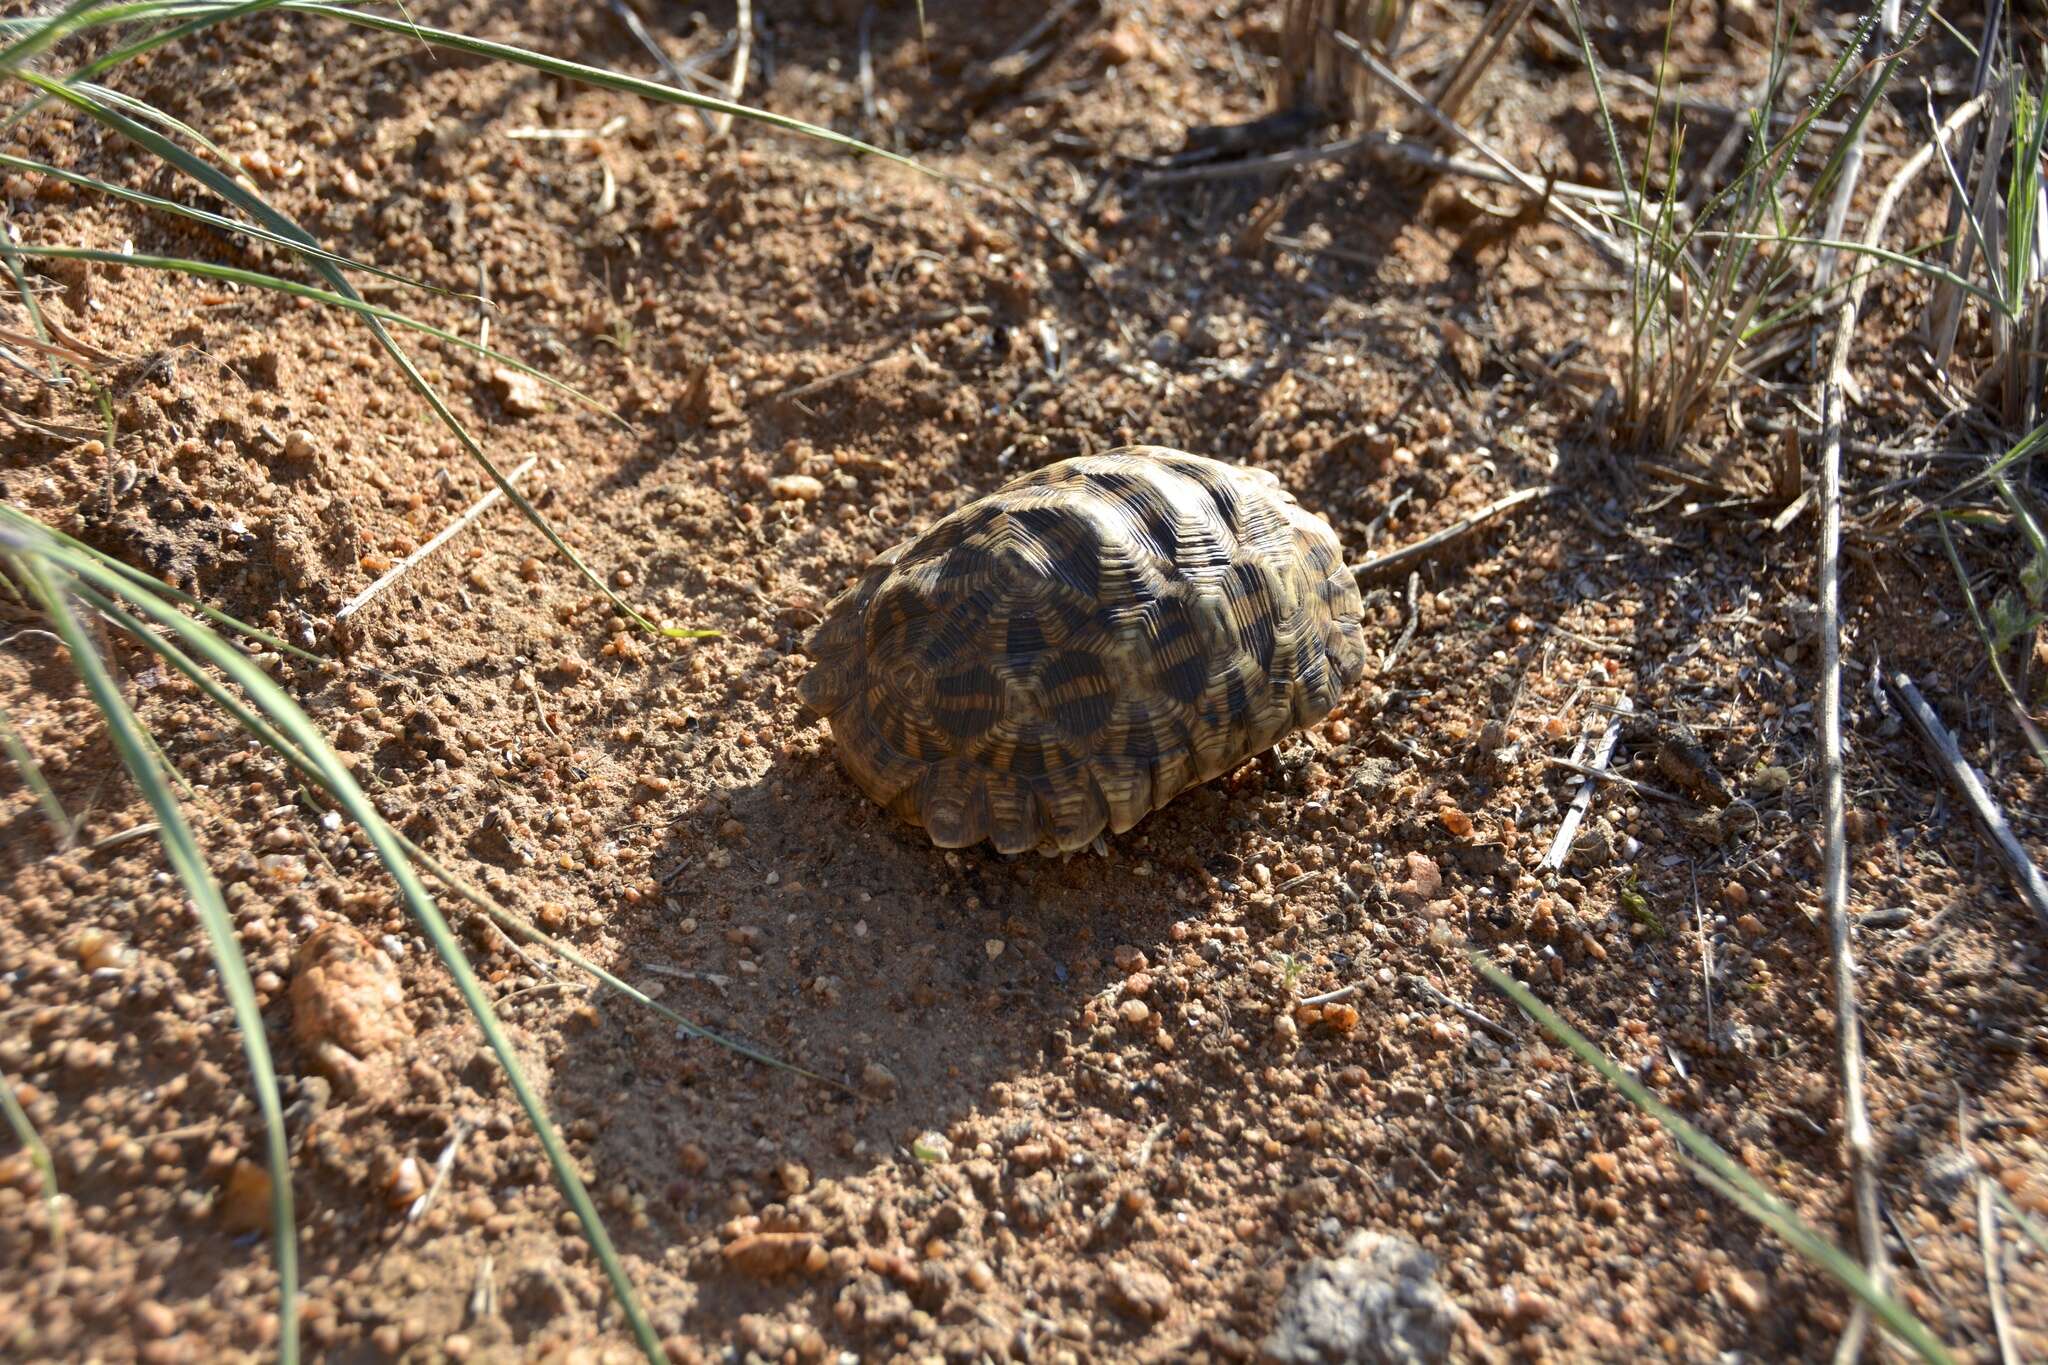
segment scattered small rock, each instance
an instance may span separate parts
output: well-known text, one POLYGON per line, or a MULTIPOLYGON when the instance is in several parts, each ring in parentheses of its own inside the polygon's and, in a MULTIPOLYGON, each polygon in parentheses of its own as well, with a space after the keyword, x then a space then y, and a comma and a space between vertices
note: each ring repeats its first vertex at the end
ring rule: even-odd
POLYGON ((898 1082, 893 1072, 883 1064, 871 1061, 862 1068, 860 1089, 871 1097, 885 1099, 894 1098, 898 1091, 898 1082))
POLYGON ((1392 761, 1384 758, 1369 756, 1359 759, 1351 774, 1350 785, 1368 798, 1377 798, 1386 791, 1399 771, 1397 765, 1392 761))
POLYGON ((742 1275, 760 1279, 777 1278, 807 1268, 815 1251, 821 1258, 824 1252, 817 1238, 809 1233, 785 1232, 755 1232, 738 1237, 722 1247, 722 1255, 729 1266, 742 1275))
POLYGON ((1210 313, 1194 322, 1189 329, 1186 343, 1192 351, 1205 355, 1226 354, 1235 336, 1235 330, 1226 318, 1210 313))
POLYGON ((1115 1262, 1106 1271, 1105 1296, 1117 1310, 1149 1322, 1156 1322, 1166 1318, 1175 1298, 1174 1286, 1162 1273, 1147 1267, 1115 1262))
POLYGON ((768 485, 771 496, 778 500, 789 501, 815 502, 822 497, 825 490, 822 481, 809 475, 793 474, 771 477, 768 485))
POLYGON ((1309 1261, 1297 1273, 1282 1300, 1274 1328, 1260 1347, 1262 1365, 1415 1365, 1447 1359, 1457 1319, 1455 1307, 1435 1281, 1436 1263, 1419 1245, 1404 1237, 1361 1230, 1350 1236, 1340 1257, 1309 1261))
POLYGON ((272 1182, 266 1166, 244 1159, 236 1162, 223 1182, 216 1209, 223 1225, 231 1233, 269 1232, 273 1225, 271 1200, 272 1182))
POLYGON ((1392 887, 1393 895, 1408 908, 1417 908, 1439 898, 1442 888, 1441 871, 1433 860, 1420 853, 1410 852, 1406 859, 1408 879, 1392 887))
POLYGON ((500 367, 492 371, 491 382, 507 412, 514 416, 532 416, 543 412, 546 406, 540 381, 532 375, 505 367, 500 367))

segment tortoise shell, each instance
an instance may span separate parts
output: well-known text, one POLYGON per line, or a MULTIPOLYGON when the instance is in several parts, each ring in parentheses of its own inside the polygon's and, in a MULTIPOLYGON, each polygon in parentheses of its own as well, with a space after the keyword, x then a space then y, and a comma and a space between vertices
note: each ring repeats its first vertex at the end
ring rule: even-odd
POLYGON ((1214 778, 1327 714, 1364 669, 1360 594, 1331 527, 1299 506, 1270 473, 1158 447, 1132 447, 1056 463, 1015 479, 880 556, 830 608, 806 644, 814 665, 799 687, 806 706, 828 718, 845 768, 865 793, 949 848, 990 840, 1002 853, 1085 849, 1105 831, 1122 832, 1187 788, 1214 778))

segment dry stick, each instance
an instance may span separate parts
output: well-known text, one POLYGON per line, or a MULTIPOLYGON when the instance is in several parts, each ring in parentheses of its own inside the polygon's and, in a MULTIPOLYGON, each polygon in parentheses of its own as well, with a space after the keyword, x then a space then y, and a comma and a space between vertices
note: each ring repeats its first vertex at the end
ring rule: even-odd
MULTIPOLYGON (((691 73, 674 61, 625 0, 610 0, 610 8, 632 35, 653 58, 671 84, 681 88, 688 88, 693 79, 691 73)), ((698 109, 694 111, 708 134, 712 128, 712 118, 702 110, 698 109)))
POLYGON ((1521 1040, 1512 1030, 1472 1008, 1450 997, 1419 976, 1410 975, 1405 978, 1406 984, 1413 990, 1442 1007, 1451 1009, 1476 1027, 1511 1046, 1518 1044, 1521 1040))
POLYGON ((1977 771, 1909 677, 1904 672, 1894 672, 1888 680, 1890 689, 1962 797, 1972 809, 2017 890, 2044 925, 2048 928, 2048 882, 2014 833, 1977 771))
POLYGON ((1304 1006, 1319 1006, 1342 1001, 1357 993, 1360 987, 1356 983, 1300 1000, 1298 1004, 1304 1006))
MULTIPOLYGON (((1375 151, 1435 171, 1520 188, 1521 182, 1514 176, 1493 166, 1447 153, 1398 133, 1386 132, 1373 135, 1375 151)), ((1619 191, 1558 180, 1550 186, 1553 197, 1564 197, 1597 204, 1626 205, 1628 196, 1619 191)))
POLYGON ((899 352, 892 347, 885 353, 797 386, 779 392, 767 401, 773 405, 788 404, 850 380, 866 375, 899 352))
POLYGON ((1266 155, 1157 171, 1145 175, 1136 182, 1141 189, 1187 182, 1232 179, 1342 159, 1372 151, 1385 145, 1387 139, 1381 134, 1362 134, 1310 147, 1296 148, 1266 155))
MULTIPOLYGON (((398 579, 473 522, 502 496, 502 488, 492 487, 455 521, 406 557, 337 611, 334 618, 336 622, 345 620, 370 602, 398 579)), ((530 456, 506 476, 506 484, 514 484, 535 465, 538 456, 530 456)))
POLYGON ((872 50, 872 30, 877 11, 874 2, 864 8, 858 24, 858 78, 864 122, 872 128, 877 118, 876 88, 872 50))
POLYGON ((1713 1003, 1713 971, 1710 941, 1705 932, 1703 911, 1698 887, 1697 862, 1689 866, 1697 936, 1702 968, 1703 986, 1703 999, 1707 1028, 1707 1036, 1710 1042, 1715 1038, 1713 1003))
POLYGON ((1997 1215, 1988 1178, 1980 1173, 1975 1178, 1979 1240, 1990 1310, 2003 1365, 2016 1365, 2020 1358, 2015 1347, 2005 1296, 1997 1235, 1997 1215))
MULTIPOLYGON (((1582 784, 1539 868, 1552 870, 1561 869, 1589 807, 1598 781, 1590 775, 1582 784)), ((1604 772, 1618 742, 1624 717, 1633 714, 1633 702, 1624 694, 1619 700, 1594 756, 1592 767, 1597 772, 1604 772)))
POLYGON ((1425 556, 1499 515, 1535 499, 1548 496, 1557 491, 1556 486, 1546 485, 1521 490, 1500 499, 1413 544, 1388 552, 1351 567, 1355 577, 1366 579, 1404 567, 1412 560, 1425 556))
MULTIPOLYGON (((1858 314, 1872 272, 1855 271, 1839 305, 1828 370, 1822 387, 1821 502, 1818 590, 1822 652, 1819 703, 1823 797, 1824 897, 1828 919, 1844 1112, 1844 1147, 1848 1159, 1862 1257, 1871 1279, 1881 1291, 1889 1280, 1889 1260, 1883 1238, 1877 1182, 1877 1156, 1865 1100, 1855 961, 1848 910, 1848 876, 1841 707, 1841 565, 1843 408, 1849 383, 1849 360, 1858 314)), ((1874 207, 1862 238, 1864 246, 1876 246, 1905 187, 1931 162, 1936 148, 1982 104, 1974 99, 1944 119, 1931 141, 1899 168, 1874 207)), ((1845 159, 1837 194, 1846 202, 1861 176, 1863 121, 1845 159)), ((1859 1303, 1835 1356, 1838 1362, 1859 1356, 1869 1316, 1859 1303)))
MULTIPOLYGON (((1399 132, 1381 131, 1334 140, 1317 146, 1292 149, 1267 155, 1158 171, 1140 177, 1136 183, 1140 189, 1185 182, 1233 179, 1369 154, 1405 161, 1434 171, 1520 188, 1522 180, 1498 167, 1451 155, 1399 132)), ((1552 186, 1553 195, 1602 204, 1623 204, 1627 198, 1619 191, 1560 181, 1552 186)))
POLYGON ((1408 611, 1407 623, 1394 645, 1383 657, 1381 665, 1382 673, 1389 671, 1415 635, 1419 619, 1418 603, 1419 583, 1419 572, 1411 572, 1408 577, 1406 588, 1408 611))
POLYGON ((1124 319, 1113 289, 1104 275, 1103 263, 1085 248, 1065 229, 1022 194, 998 183, 950 175, 945 178, 959 188, 1000 198, 1033 220, 1059 248, 1073 258, 1082 271, 1084 280, 1101 296, 1110 313, 1110 320, 1126 347, 1135 348, 1136 339, 1124 319))
MULTIPOLYGON (((1438 109, 1395 72, 1346 34, 1334 33, 1337 44, 1445 132, 1456 138, 1509 175, 1524 192, 1539 199, 1545 194, 1542 184, 1438 109)), ((1633 268, 1630 252, 1580 214, 1551 195, 1548 207, 1613 265, 1625 271, 1633 268)))
POLYGON ((1682 805, 1697 805, 1692 800, 1677 794, 1604 769, 1600 769, 1566 758, 1546 756, 1546 765, 1562 768, 1593 780, 1614 783, 1647 798, 1682 805))
MULTIPOLYGON (((749 72, 753 34, 753 21, 750 0, 738 0, 736 17, 737 43, 732 74, 728 83, 725 97, 730 104, 740 100, 749 72)), ((709 137, 711 143, 715 144, 726 138, 732 123, 732 115, 728 112, 718 112, 712 116, 709 137)))

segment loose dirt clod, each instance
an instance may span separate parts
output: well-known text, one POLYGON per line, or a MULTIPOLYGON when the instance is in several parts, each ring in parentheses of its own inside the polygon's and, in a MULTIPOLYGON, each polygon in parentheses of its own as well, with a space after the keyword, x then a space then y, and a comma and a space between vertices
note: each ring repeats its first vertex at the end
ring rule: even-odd
POLYGON ((350 926, 336 923, 320 927, 294 957, 290 990, 293 1039, 335 1083, 358 1090, 364 1084, 361 1063, 387 1058, 414 1038, 414 1026, 405 1008, 405 992, 392 959, 350 926))

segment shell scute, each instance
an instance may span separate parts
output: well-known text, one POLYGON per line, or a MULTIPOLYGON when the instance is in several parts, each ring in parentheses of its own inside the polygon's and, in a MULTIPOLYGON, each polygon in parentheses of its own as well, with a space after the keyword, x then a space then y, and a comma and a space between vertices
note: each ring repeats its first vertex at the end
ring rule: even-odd
POLYGON ((1210 779, 1326 714, 1365 667, 1359 595, 1331 528, 1294 502, 1270 473, 1149 446, 1060 462, 1014 480, 882 556, 834 603, 807 643, 815 664, 799 686, 805 705, 829 718, 845 769, 870 796, 952 848, 989 840, 1004 852, 1071 850, 1129 827, 1188 787, 1210 779))

